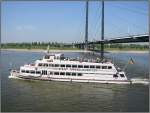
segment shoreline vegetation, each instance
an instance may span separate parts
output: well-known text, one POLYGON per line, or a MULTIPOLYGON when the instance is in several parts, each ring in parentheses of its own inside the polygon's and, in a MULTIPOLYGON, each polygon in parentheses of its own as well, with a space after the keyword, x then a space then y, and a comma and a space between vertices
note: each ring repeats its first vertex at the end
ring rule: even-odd
MULTIPOLYGON (((149 53, 149 50, 141 50, 143 51, 139 50, 107 50, 106 48, 105 52, 114 53, 149 53)), ((8 48, 10 49, 1 49, 1 51, 13 51, 28 52, 46 52, 46 49, 16 49, 12 48, 14 49, 8 48)), ((49 52, 86 52, 84 51, 86 50, 70 50, 72 49, 68 50, 55 49, 51 50, 53 49, 49 50, 49 52)), ((86 51, 87 52, 93 52, 91 51, 86 51)))
MULTIPOLYGON (((76 47, 72 44, 59 43, 55 42, 47 42, 49 43, 41 42, 32 42, 28 43, 2 43, 1 46, 1 50, 10 51, 19 51, 36 52, 46 52, 48 46, 49 44, 49 52, 85 52, 85 51, 84 49, 80 49, 76 47)), ((105 52, 118 53, 148 53, 149 51, 149 45, 147 44, 105 44, 104 47, 105 52)), ((91 50, 93 47, 95 51, 100 52, 101 48, 101 46, 100 44, 96 44, 94 45, 90 45, 91 47, 90 46, 91 50)), ((93 52, 91 51, 86 51, 87 52, 93 52)))

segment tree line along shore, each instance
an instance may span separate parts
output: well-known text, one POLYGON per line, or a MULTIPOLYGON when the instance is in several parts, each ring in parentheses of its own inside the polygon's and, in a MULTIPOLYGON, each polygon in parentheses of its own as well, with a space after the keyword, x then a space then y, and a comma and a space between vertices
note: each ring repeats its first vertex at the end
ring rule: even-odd
MULTIPOLYGON (((25 49, 29 50, 34 49, 46 50, 48 45, 49 45, 49 49, 52 50, 81 50, 81 49, 74 46, 70 44, 61 43, 53 42, 43 43, 45 42, 36 42, 26 43, 22 42, 24 43, 2 43, 1 45, 1 49, 25 49)), ((111 51, 115 50, 122 51, 120 50, 127 51, 148 51, 149 49, 149 45, 147 44, 105 44, 104 46, 105 50, 109 51, 113 50, 111 51)), ((96 44, 92 45, 92 50, 93 48, 93 46, 95 50, 100 50, 101 47, 100 44, 96 44)))

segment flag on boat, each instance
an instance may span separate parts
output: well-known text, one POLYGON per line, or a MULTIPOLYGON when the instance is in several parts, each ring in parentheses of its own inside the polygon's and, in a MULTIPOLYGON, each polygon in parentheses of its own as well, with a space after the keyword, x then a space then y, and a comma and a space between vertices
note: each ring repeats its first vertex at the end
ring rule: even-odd
POLYGON ((130 59, 128 62, 128 64, 135 64, 134 60, 131 58, 130 59))

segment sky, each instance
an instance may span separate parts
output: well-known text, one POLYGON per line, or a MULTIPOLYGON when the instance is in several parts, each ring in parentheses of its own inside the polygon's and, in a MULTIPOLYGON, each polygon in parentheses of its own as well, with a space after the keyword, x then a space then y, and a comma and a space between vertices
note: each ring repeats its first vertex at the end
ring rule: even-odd
MULTIPOLYGON (((65 43, 76 42, 83 42, 85 34, 85 2, 83 1, 31 1, 20 1, 22 2, 17 1, 9 2, 11 1, 2 2, 1 21, 1 43, 16 42, 61 42, 65 43)), ((105 1, 105 39, 120 37, 131 35, 143 34, 148 33, 148 1, 109 1, 105 1)), ((88 32, 89 41, 100 40, 101 36, 101 2, 89 2, 89 27, 88 32)))

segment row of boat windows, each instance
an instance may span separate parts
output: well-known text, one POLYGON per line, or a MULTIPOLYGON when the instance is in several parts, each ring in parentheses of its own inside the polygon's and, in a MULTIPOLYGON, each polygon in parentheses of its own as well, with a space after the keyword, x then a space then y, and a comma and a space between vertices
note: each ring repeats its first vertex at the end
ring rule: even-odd
MULTIPOLYGON (((113 77, 116 78, 119 76, 116 74, 114 74, 113 77)), ((120 74, 120 77, 125 77, 125 75, 124 74, 120 74)))
MULTIPOLYGON (((82 74, 81 73, 77 73, 65 72, 49 72, 50 75, 60 75, 73 76, 82 76, 82 74)), ((42 73, 43 75, 47 75, 47 71, 44 71, 43 69, 42 73)))
POLYGON ((41 72, 40 71, 28 70, 21 70, 22 73, 26 73, 37 74, 41 74, 41 72))
POLYGON ((98 66, 92 65, 68 65, 60 64, 62 65, 56 64, 49 64, 43 63, 39 63, 38 66, 51 67, 61 67, 72 68, 70 67, 75 68, 91 68, 104 69, 112 69, 112 66, 102 66, 96 65, 98 66))
MULTIPOLYGON (((49 72, 50 75, 61 75, 74 76, 82 76, 82 74, 81 73, 77 73, 65 72, 49 72)), ((31 70, 30 71, 28 70, 21 70, 22 73, 26 73, 37 74, 47 75, 48 74, 47 71, 43 70, 41 71, 43 72, 31 70)))

